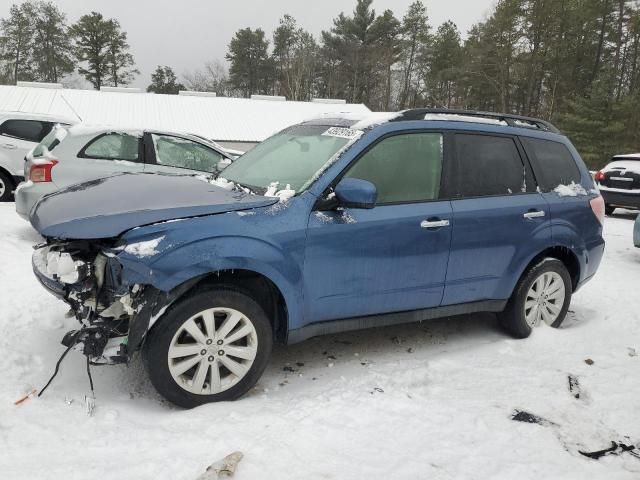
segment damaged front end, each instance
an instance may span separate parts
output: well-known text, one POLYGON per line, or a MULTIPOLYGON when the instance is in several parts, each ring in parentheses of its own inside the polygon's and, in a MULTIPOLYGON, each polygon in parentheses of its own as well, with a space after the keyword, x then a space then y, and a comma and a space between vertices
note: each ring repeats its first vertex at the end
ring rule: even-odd
POLYGON ((67 303, 73 315, 80 323, 80 328, 67 333, 61 341, 66 347, 81 351, 92 364, 111 364, 126 363, 140 347, 150 325, 174 299, 175 295, 164 293, 149 285, 127 284, 123 279, 123 268, 117 257, 119 249, 115 248, 115 241, 71 240, 67 241, 52 241, 35 247, 32 259, 34 273, 42 285, 50 292, 67 303))

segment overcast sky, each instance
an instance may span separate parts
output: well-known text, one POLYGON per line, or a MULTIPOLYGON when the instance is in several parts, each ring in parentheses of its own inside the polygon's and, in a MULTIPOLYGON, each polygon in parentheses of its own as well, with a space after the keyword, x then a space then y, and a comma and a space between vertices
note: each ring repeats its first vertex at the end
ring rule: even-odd
MULTIPOLYGON (((146 87, 150 82, 150 74, 159 64, 171 66, 179 76, 184 73, 198 68, 208 60, 223 59, 230 40, 237 29, 248 27, 263 28, 271 38, 271 32, 277 27, 279 18, 287 13, 295 17, 300 25, 316 35, 332 26, 332 19, 342 11, 351 13, 355 5, 355 0, 116 0, 53 0, 67 14, 69 23, 76 21, 80 16, 93 10, 97 11, 108 17, 117 18, 128 35, 129 42, 138 68, 141 72, 133 86, 146 87)), ((494 0, 423 0, 427 7, 431 25, 435 27, 444 21, 450 19, 455 22, 464 34, 473 24, 485 18, 494 4, 494 0)), ((402 18, 412 0, 374 0, 373 6, 379 13, 390 8, 398 18, 402 18)), ((11 1, 0 1, 0 16, 7 16, 11 1)))

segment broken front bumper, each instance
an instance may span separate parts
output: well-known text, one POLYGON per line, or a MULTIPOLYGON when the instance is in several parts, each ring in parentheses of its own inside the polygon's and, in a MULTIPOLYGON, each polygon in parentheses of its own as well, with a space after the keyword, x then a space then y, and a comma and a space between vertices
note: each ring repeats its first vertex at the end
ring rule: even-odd
POLYGON ((77 242, 69 241, 37 246, 32 256, 32 266, 37 279, 48 291, 68 304, 73 314, 80 324, 80 329, 67 332, 62 343, 67 346, 83 352, 94 364, 111 364, 128 362, 134 353, 139 350, 150 327, 161 316, 168 306, 196 283, 195 279, 170 292, 163 292, 149 285, 129 284, 124 280, 123 268, 117 257, 118 251, 107 248, 102 249, 91 242, 77 242))

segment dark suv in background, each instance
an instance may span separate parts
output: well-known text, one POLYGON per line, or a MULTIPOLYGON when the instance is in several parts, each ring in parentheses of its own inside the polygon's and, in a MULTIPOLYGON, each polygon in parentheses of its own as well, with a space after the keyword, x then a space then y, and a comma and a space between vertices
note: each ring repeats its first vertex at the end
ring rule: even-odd
POLYGON ((82 350, 94 364, 126 362, 141 348, 152 383, 169 401, 187 407, 213 401, 237 399, 256 383, 267 363, 273 342, 294 343, 322 334, 477 312, 496 312, 507 331, 517 338, 526 338, 541 321, 557 328, 565 318, 573 293, 595 275, 603 254, 602 225, 605 207, 588 171, 570 141, 552 125, 541 120, 502 114, 432 110, 413 110, 364 118, 320 118, 287 128, 246 153, 214 179, 154 174, 126 174, 72 187, 44 198, 32 211, 31 223, 47 240, 33 253, 34 272, 46 289, 68 302, 83 327, 66 335, 64 343, 82 350))
POLYGON ((614 156, 609 164, 603 169, 595 174, 595 179, 606 204, 606 214, 611 216, 617 207, 637 210, 640 209, 640 154, 630 154, 626 155, 618 155, 614 156))

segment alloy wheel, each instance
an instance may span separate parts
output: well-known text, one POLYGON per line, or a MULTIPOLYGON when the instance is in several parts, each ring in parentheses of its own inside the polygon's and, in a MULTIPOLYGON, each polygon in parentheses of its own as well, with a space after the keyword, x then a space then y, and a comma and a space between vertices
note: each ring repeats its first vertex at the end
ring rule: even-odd
POLYGON ((565 286, 562 277, 557 273, 553 271, 549 271, 542 274, 534 281, 529 290, 526 297, 524 307, 524 313, 527 324, 531 327, 538 325, 543 321, 551 326, 558 318, 562 310, 565 300, 565 286))
POLYGON ((232 308, 218 307, 205 310, 193 316, 184 322, 174 335, 168 350, 168 362, 170 374, 178 385, 188 392, 199 395, 213 395, 227 390, 242 380, 252 366, 257 353, 258 339, 256 330, 249 318, 242 313, 232 308))

